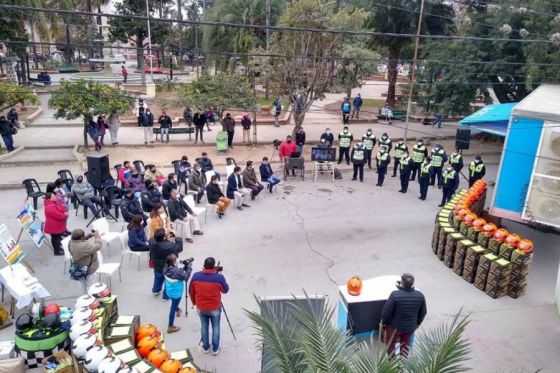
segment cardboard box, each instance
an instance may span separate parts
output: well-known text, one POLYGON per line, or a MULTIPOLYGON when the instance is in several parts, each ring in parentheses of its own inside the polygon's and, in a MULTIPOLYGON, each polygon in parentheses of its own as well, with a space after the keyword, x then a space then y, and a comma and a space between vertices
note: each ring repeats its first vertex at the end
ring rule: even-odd
POLYGON ((446 239, 447 235, 450 234, 455 233, 454 229, 450 228, 442 228, 441 230, 440 228, 440 233, 438 241, 438 246, 436 254, 440 260, 443 260, 443 255, 445 247, 446 239))
POLYGON ((477 238, 476 242, 481 246, 487 248, 488 246, 489 238, 490 240, 491 236, 486 235, 482 232, 480 232, 477 237, 477 238))
POLYGON ((499 255, 499 250, 501 243, 493 238, 490 238, 488 242, 487 249, 492 253, 496 255, 499 255))
POLYGON ((459 233, 453 233, 448 235, 447 236, 446 241, 446 245, 444 251, 444 264, 450 268, 453 268, 454 258, 457 243, 465 237, 459 233))
POLYGON ((469 226, 464 223, 464 221, 463 221, 460 223, 459 232, 466 236, 468 232, 469 226))
POLYGON ((488 276, 492 262, 499 258, 493 254, 490 253, 483 255, 479 258, 479 262, 477 267, 475 276, 474 285, 481 290, 484 291, 486 287, 487 281, 488 276))
POLYGON ((480 256, 486 254, 486 250, 482 247, 478 245, 468 247, 463 267, 463 278, 468 282, 473 283, 475 278, 476 270, 480 256))
POLYGON ((469 227, 467 233, 467 238, 471 239, 471 240, 476 242, 479 234, 480 232, 476 230, 472 227, 469 227))
POLYGON ((511 253, 516 249, 512 247, 504 244, 501 244, 499 248, 499 256, 509 261, 511 258, 511 253))
POLYGON ((74 358, 67 352, 62 350, 54 353, 53 355, 44 358, 41 362, 43 366, 43 372, 52 373, 78 373, 78 367, 76 362, 74 358), (60 365, 54 369, 47 369, 45 366, 50 359, 54 358, 60 365))

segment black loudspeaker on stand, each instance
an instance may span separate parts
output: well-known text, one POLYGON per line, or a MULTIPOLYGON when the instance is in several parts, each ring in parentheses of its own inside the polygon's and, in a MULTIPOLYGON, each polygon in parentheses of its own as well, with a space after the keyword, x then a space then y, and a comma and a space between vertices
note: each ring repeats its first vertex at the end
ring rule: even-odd
POLYGON ((456 134, 456 138, 455 147, 459 150, 464 150, 469 149, 470 143, 471 130, 469 129, 457 129, 456 134))
POLYGON ((87 158, 88 173, 87 176, 88 182, 95 188, 99 188, 108 180, 112 179, 110 172, 108 155, 89 155, 87 158))

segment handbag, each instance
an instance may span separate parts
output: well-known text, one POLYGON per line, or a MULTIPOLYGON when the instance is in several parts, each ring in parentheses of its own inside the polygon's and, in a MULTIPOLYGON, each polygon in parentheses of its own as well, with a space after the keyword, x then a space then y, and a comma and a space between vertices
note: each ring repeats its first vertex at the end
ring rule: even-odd
POLYGON ((16 132, 18 132, 16 127, 11 127, 11 134, 14 135, 18 133, 16 132))
POLYGON ((72 261, 69 268, 69 273, 71 278, 78 281, 85 280, 88 274, 89 269, 89 265, 80 265, 79 263, 72 261))

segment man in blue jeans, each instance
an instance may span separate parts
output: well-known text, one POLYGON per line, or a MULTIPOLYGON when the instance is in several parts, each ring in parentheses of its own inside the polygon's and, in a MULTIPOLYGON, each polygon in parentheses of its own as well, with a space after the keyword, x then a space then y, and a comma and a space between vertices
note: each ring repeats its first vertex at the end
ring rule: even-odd
POLYGON ((154 278, 152 290, 153 296, 158 296, 163 291, 163 296, 162 294, 163 301, 168 301, 169 298, 164 289, 164 268, 166 264, 166 258, 171 254, 179 255, 179 253, 183 251, 183 246, 182 239, 179 237, 170 236, 171 233, 166 233, 165 228, 160 228, 155 231, 154 236, 149 242, 149 246, 150 260, 152 261, 154 273, 154 278))
POLYGON ((216 263, 214 257, 209 257, 205 259, 203 270, 194 274, 190 282, 189 293, 193 305, 196 305, 201 322, 201 337, 205 354, 209 352, 212 346, 212 355, 218 355, 220 350, 219 346, 220 338, 220 319, 222 307, 221 294, 225 294, 229 291, 229 287, 223 275, 219 273, 222 268, 216 267, 216 263), (212 340, 210 345, 209 336, 209 324, 212 323, 212 340))

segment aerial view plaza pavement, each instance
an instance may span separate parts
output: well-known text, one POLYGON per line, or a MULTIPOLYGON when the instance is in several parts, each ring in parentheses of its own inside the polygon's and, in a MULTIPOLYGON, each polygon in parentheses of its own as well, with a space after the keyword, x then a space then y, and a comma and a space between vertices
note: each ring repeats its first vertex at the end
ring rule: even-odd
POLYGON ((392 1, 381 3, 364 1, 258 0, 252 5, 240 0, 168 2, 122 0, 46 6, 20 0, 0 5, 0 239, 2 302, 0 309, 0 372, 182 372, 557 372, 560 363, 560 83, 556 63, 560 38, 559 3, 530 1, 522 7, 514 2, 392 1))

